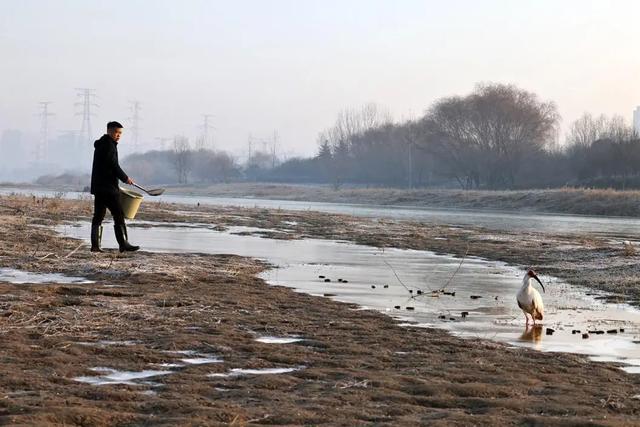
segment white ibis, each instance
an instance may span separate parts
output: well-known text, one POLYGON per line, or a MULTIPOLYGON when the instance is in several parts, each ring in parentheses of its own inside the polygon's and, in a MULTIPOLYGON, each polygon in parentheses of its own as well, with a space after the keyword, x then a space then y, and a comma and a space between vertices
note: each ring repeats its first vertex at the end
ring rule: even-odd
POLYGON ((525 274, 523 280, 523 284, 517 295, 517 303, 524 313, 527 327, 529 324, 529 318, 527 314, 531 316, 534 325, 536 325, 536 320, 543 320, 544 308, 542 298, 540 294, 532 285, 532 280, 534 279, 539 283, 545 293, 545 289, 541 281, 533 270, 529 269, 525 274))

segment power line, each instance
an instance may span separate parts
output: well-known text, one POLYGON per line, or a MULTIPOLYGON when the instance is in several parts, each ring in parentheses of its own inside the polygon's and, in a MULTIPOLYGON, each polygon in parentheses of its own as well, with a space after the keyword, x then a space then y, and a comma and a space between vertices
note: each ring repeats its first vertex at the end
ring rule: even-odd
POLYGON ((200 126, 202 130, 201 143, 202 146, 198 148, 206 148, 213 149, 213 135, 209 132, 216 128, 211 124, 209 120, 216 116, 209 114, 203 114, 203 124, 200 126))
POLYGON ((48 112, 48 107, 51 102, 47 101, 39 102, 40 107, 40 111, 39 115, 41 120, 40 137, 37 146, 35 155, 36 161, 41 162, 47 159, 48 154, 49 132, 49 127, 48 118, 55 114, 48 112))
POLYGON ((90 142, 93 136, 91 124, 91 117, 96 115, 90 110, 94 107, 98 107, 100 106, 93 101, 97 96, 95 93, 95 89, 85 88, 76 88, 78 98, 79 96, 82 100, 74 105, 82 107, 82 112, 75 114, 78 115, 82 115, 82 125, 79 134, 81 139, 85 140, 82 142, 90 142))

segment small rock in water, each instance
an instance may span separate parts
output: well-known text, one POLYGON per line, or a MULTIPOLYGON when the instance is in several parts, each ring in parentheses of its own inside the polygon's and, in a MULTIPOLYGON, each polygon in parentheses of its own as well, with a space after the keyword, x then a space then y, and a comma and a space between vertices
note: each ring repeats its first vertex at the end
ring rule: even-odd
POLYGON ((461 314, 462 318, 466 318, 469 314, 469 312, 465 311, 461 312, 461 314))
POLYGON ((344 279, 338 278, 338 282, 342 282, 343 280, 344 279))
POLYGON ((445 320, 446 318, 446 316, 445 315, 441 315, 437 317, 440 319, 445 320))
POLYGON ((382 287, 386 288, 389 288, 389 285, 385 285, 382 287))
POLYGON ((396 309, 401 309, 401 306, 397 305, 393 307, 396 309))
POLYGON ((412 294, 413 294, 413 290, 409 290, 409 293, 412 294))
POLYGON ((546 335, 554 335, 552 334, 556 331, 554 329, 550 328, 546 328, 546 335))
POLYGON ((408 306, 407 305, 406 310, 413 310, 416 308, 408 306))
POLYGON ((318 276, 320 279, 324 279, 326 277, 324 275, 320 275, 318 276))
POLYGON ((419 295, 423 294, 423 291, 421 290, 417 290, 417 294, 419 295))
POLYGON ((572 334, 579 334, 582 332, 579 330, 572 330, 572 334))
POLYGON ((482 298, 482 296, 476 295, 471 295, 470 298, 473 299, 477 299, 482 298))
POLYGON ((456 319, 452 317, 451 316, 449 320, 453 321, 457 320, 456 319))
POLYGON ((583 333, 582 336, 583 339, 587 339, 589 338, 589 334, 587 333, 583 333))
POLYGON ((371 288, 374 289, 377 287, 375 285, 371 285, 371 288))
POLYGON ((618 332, 618 330, 616 329, 610 329, 612 330, 608 330, 607 333, 610 334, 617 334, 618 332))
POLYGON ((338 295, 331 293, 330 293, 324 293, 323 296, 326 297, 334 297, 338 295))
POLYGON ((344 280, 343 278, 342 283, 348 283, 348 280, 344 280))
POLYGON ((327 278, 325 279, 324 280, 325 283, 331 282, 331 279, 327 278))
POLYGON ((619 332, 624 333, 625 331, 625 329, 623 328, 619 328, 619 332))

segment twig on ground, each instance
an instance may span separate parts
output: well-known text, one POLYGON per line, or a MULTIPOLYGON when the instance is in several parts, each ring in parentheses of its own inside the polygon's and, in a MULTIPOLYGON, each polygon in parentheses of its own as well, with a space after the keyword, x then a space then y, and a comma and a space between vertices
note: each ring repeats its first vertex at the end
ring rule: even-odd
POLYGON ((64 257, 67 258, 68 258, 80 249, 84 244, 84 242, 82 242, 73 250, 68 254, 64 257))

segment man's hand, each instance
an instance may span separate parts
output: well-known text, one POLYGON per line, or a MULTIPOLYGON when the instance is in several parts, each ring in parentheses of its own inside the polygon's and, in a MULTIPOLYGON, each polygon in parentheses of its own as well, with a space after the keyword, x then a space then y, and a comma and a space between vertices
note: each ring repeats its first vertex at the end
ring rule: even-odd
POLYGON ((134 180, 133 182, 132 178, 128 177, 127 182, 127 184, 132 185, 134 184, 134 180))

